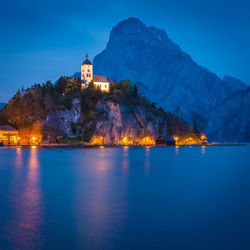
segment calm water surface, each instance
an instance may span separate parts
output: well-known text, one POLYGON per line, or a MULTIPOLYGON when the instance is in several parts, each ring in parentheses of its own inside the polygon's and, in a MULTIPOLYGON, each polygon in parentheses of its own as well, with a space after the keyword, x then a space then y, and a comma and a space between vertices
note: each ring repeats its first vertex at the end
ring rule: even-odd
POLYGON ((40 149, 0 148, 0 249, 137 249, 250 249, 250 146, 238 146, 236 147, 190 147, 146 148, 64 149, 40 149))

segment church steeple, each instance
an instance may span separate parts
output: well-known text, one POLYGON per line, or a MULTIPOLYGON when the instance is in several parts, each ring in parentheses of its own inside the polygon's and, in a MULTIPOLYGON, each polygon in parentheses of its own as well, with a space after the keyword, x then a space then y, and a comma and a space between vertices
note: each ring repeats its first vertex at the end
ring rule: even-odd
POLYGON ((81 66, 81 79, 83 83, 82 88, 86 87, 85 86, 85 85, 88 86, 88 85, 93 79, 93 66, 91 62, 88 58, 88 53, 86 50, 86 58, 83 62, 81 66))
POLYGON ((92 64, 90 60, 88 58, 88 53, 86 50, 86 58, 83 62, 82 65, 86 64, 91 65, 92 64))
POLYGON ((82 62, 81 69, 81 89, 87 88, 91 81, 92 82, 96 88, 100 88, 101 91, 105 91, 107 92, 109 91, 109 87, 110 85, 106 77, 104 76, 96 76, 98 75, 93 76, 93 66, 91 62, 88 58, 88 51, 86 51, 86 59, 82 62))

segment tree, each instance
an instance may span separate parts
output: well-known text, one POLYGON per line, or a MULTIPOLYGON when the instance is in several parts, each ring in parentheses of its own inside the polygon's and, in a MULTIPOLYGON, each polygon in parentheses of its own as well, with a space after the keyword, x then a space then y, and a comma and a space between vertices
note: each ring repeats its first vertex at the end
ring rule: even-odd
POLYGON ((88 84, 88 89, 95 89, 95 86, 93 80, 88 84))
POLYGON ((134 97, 138 97, 138 91, 137 86, 135 83, 133 86, 133 95, 134 97))
POLYGON ((67 85, 67 79, 66 81, 65 77, 60 77, 56 84, 55 85, 55 90, 58 95, 63 94, 67 85))

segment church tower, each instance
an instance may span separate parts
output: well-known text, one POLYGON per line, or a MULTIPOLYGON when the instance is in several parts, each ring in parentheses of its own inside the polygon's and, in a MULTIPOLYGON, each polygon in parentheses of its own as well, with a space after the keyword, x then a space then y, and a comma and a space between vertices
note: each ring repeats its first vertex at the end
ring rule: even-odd
POLYGON ((82 88, 87 87, 89 83, 93 80, 93 66, 91 62, 88 58, 88 53, 86 53, 86 58, 83 62, 81 66, 81 76, 82 84, 82 88))

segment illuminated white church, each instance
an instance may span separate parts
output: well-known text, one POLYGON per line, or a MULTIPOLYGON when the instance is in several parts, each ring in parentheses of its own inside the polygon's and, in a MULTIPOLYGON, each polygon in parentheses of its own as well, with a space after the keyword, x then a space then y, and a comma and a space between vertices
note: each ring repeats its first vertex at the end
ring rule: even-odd
POLYGON ((81 87, 82 89, 88 86, 91 81, 93 81, 95 87, 99 87, 101 90, 102 91, 107 91, 108 93, 110 85, 106 77, 107 76, 103 76, 93 75, 93 66, 91 62, 88 58, 88 53, 86 53, 86 58, 83 62, 81 66, 81 77, 82 85, 81 87))

